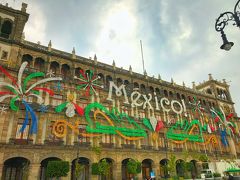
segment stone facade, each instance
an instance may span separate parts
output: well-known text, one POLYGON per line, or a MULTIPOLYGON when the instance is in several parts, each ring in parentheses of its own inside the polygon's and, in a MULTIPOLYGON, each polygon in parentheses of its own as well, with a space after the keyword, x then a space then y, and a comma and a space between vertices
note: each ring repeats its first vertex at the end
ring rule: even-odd
MULTIPOLYGON (((40 91, 40 95, 44 101, 44 105, 48 106, 48 112, 43 112, 39 111, 40 106, 38 100, 34 98, 26 100, 33 106, 38 118, 38 129, 37 134, 30 134, 29 129, 19 136, 19 125, 23 124, 25 116, 25 110, 19 101, 19 111, 12 111, 9 106, 10 100, 5 100, 1 102, 1 106, 7 108, 6 112, 1 111, 0 122, 0 177, 7 179, 7 164, 11 164, 11 159, 20 157, 28 162, 28 179, 34 180, 40 178, 43 171, 43 161, 49 158, 56 158, 70 162, 70 170, 74 161, 78 156, 88 160, 88 170, 86 170, 88 179, 97 179, 97 175, 91 175, 91 164, 105 158, 111 161, 113 176, 110 178, 118 180, 125 178, 122 172, 123 161, 130 158, 142 162, 142 167, 143 173, 138 175, 139 179, 143 177, 150 176, 148 172, 153 171, 158 178, 164 175, 160 166, 161 160, 168 159, 170 155, 175 155, 177 160, 193 160, 198 161, 197 154, 206 154, 212 162, 221 158, 228 159, 233 157, 237 158, 240 154, 240 146, 238 142, 239 132, 239 123, 234 109, 234 105, 229 90, 229 86, 225 80, 221 82, 214 79, 210 73, 208 81, 198 85, 193 84, 192 88, 185 87, 185 85, 178 85, 174 81, 170 82, 164 81, 160 77, 156 78, 133 72, 130 66, 129 70, 116 67, 115 63, 109 65, 99 62, 96 56, 92 59, 82 57, 75 55, 75 50, 71 53, 63 52, 52 48, 51 41, 47 47, 24 40, 23 33, 23 29, 28 17, 26 10, 26 4, 23 4, 21 11, 15 10, 0 4, 1 13, 0 30, 6 20, 11 23, 9 34, 4 33, 0 35, 0 65, 8 71, 13 77, 17 78, 17 73, 20 67, 23 62, 28 62, 27 70, 25 71, 24 78, 28 74, 39 71, 44 72, 46 76, 52 71, 56 77, 62 77, 61 87, 58 88, 56 82, 50 82, 42 87, 55 89, 55 94, 52 98, 49 94, 40 91), (141 124, 141 119, 145 118, 149 118, 153 116, 157 119, 163 121, 165 127, 157 133, 157 139, 153 137, 155 132, 151 131, 147 131, 148 136, 144 139, 133 141, 114 135, 103 134, 101 137, 83 137, 79 138, 75 132, 68 128, 66 137, 59 138, 52 134, 52 129, 54 122, 61 119, 73 124, 78 120, 82 126, 86 127, 87 123, 84 118, 76 115, 72 118, 67 117, 64 112, 58 113, 53 110, 56 106, 68 100, 71 94, 74 98, 73 102, 84 108, 90 103, 97 102, 102 104, 109 109, 116 108, 119 112, 123 112, 134 119, 141 124), (219 133, 216 131, 211 134, 203 133, 207 137, 213 134, 217 136, 218 144, 214 145, 210 143, 203 146, 190 141, 183 143, 175 143, 166 137, 166 132, 171 126, 170 120, 180 120, 186 118, 192 120, 198 118, 202 123, 208 118, 208 123, 217 128, 209 110, 213 107, 217 108, 221 107, 226 114, 232 113, 233 115, 231 120, 235 123, 236 137, 233 141, 229 141, 229 146, 222 146, 219 133), (124 83, 128 99, 135 88, 139 88, 141 94, 152 95, 153 99, 157 95, 162 98, 164 97, 170 100, 184 101, 186 106, 186 112, 177 114, 171 111, 167 111, 162 108, 158 109, 156 103, 152 103, 153 109, 138 107, 134 107, 128 104, 124 103, 124 96, 120 97, 113 92, 112 101, 108 101, 109 91, 109 85, 112 80, 119 88, 124 83), (99 77, 99 82, 104 88, 89 96, 85 96, 85 90, 76 90, 77 82, 74 77, 79 75, 79 70, 93 70, 99 77), (204 107, 205 111, 203 116, 196 113, 188 102, 193 100, 193 96, 204 107), (97 155, 91 148, 101 146, 101 154, 97 155), (191 155, 185 158, 185 151, 189 151, 191 155)), ((1 71, 0 75, 1 81, 11 82, 1 71)), ((71 172, 69 175, 63 179, 71 179, 71 172)), ((28 128, 32 125, 30 121, 28 128)), ((166 104, 163 105, 167 107, 171 108, 166 104)), ((32 79, 32 83, 37 82, 32 79)), ((4 90, 0 86, 0 91, 4 90)))

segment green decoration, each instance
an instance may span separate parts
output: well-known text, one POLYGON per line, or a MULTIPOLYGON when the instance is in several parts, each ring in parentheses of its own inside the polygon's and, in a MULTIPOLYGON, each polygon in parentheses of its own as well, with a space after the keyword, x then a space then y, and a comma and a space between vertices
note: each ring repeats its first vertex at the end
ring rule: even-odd
POLYGON ((19 109, 15 104, 16 100, 20 97, 18 96, 15 97, 10 100, 10 108, 15 111, 18 111, 19 109))
POLYGON ((40 95, 40 92, 36 90, 34 90, 31 91, 33 94, 40 95))
POLYGON ((31 79, 39 77, 44 77, 45 74, 42 72, 35 72, 37 73, 33 73, 29 75, 24 79, 23 84, 23 89, 22 87, 23 91, 24 92, 25 92, 27 84, 31 79))
POLYGON ((153 129, 151 124, 149 120, 150 119, 144 118, 143 120, 143 124, 149 129, 152 131, 154 131, 154 129, 153 129))
POLYGON ((66 106, 67 106, 68 102, 65 102, 61 104, 57 106, 56 105, 55 112, 56 112, 60 113, 60 111, 61 113, 66 106))
POLYGON ((9 86, 6 86, 6 88, 7 88, 12 92, 17 95, 18 93, 15 89, 9 86))
POLYGON ((119 113, 116 109, 112 109, 111 113, 107 108, 100 104, 96 102, 88 105, 85 109, 85 116, 88 123, 88 127, 87 125, 86 130, 88 133, 97 133, 112 134, 116 134, 120 131, 124 136, 133 137, 146 137, 147 135, 144 129, 140 127, 137 123, 126 114, 124 113, 119 113), (96 110, 97 109, 109 118, 109 122, 110 121, 115 125, 102 125, 99 121, 94 124, 92 118, 90 114, 91 112, 96 110), (125 126, 122 122, 124 121, 126 120, 132 125, 135 127, 134 129, 126 127, 125 126))
POLYGON ((66 177, 69 171, 69 162, 65 161, 49 161, 47 165, 46 176, 50 178, 54 178, 55 177, 57 178, 62 177, 66 177))
POLYGON ((199 120, 194 120, 190 123, 186 120, 182 122, 178 121, 168 130, 166 134, 168 139, 171 139, 177 141, 184 141, 186 140, 196 142, 204 142, 204 140, 202 136, 202 129, 203 129, 199 120), (191 129, 193 126, 197 126, 199 129, 199 134, 190 134, 191 129), (178 133, 177 134, 177 130, 181 130, 183 132, 178 133))

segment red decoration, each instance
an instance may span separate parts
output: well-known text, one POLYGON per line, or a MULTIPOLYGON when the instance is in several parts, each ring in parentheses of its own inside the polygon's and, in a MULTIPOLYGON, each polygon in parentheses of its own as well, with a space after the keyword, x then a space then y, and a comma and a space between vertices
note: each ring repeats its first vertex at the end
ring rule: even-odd
POLYGON ((155 132, 159 132, 163 127, 164 129, 164 125, 162 121, 158 121, 157 126, 156 124, 155 132))
POLYGON ((55 95, 54 94, 54 91, 50 90, 52 89, 44 88, 34 88, 34 90, 41 90, 47 93, 51 96, 55 95))
POLYGON ((16 82, 15 78, 13 78, 1 65, 0 67, 0 71, 2 71, 2 73, 6 75, 18 88, 18 86, 16 82))
POLYGON ((84 115, 84 109, 77 105, 78 104, 73 103, 75 107, 75 109, 79 115, 84 115))

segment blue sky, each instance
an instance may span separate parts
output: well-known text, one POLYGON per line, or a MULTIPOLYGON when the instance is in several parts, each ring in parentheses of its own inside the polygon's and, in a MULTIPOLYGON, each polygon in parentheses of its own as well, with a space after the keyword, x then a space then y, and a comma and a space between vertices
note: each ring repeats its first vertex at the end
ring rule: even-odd
MULTIPOLYGON (((54 48, 70 52, 74 46, 77 55, 87 57, 93 57, 95 53, 100 61, 111 65, 114 59, 116 66, 128 69, 131 64, 133 71, 142 73, 140 45, 139 41, 142 40, 144 53, 145 65, 148 75, 157 77, 159 73, 163 79, 169 81, 173 78, 176 83, 181 85, 183 81, 189 88, 194 80, 198 85, 198 83, 208 79, 208 74, 212 73, 214 78, 220 80, 225 78, 230 85, 230 89, 237 113, 240 114, 240 78, 239 74, 240 64, 240 32, 238 28, 229 24, 225 31, 229 41, 236 43, 230 51, 224 51, 219 48, 222 43, 220 33, 217 33, 214 28, 215 22, 220 13, 227 11, 232 11, 237 0, 200 0, 196 1, 190 0, 123 0, 68 0, 25 0, 28 5, 27 12, 31 14, 24 31, 27 40, 35 42, 40 41, 42 45, 47 45, 50 39, 54 48)), ((11 7, 20 9, 22 1, 16 0, 1 0, 1 4, 8 2, 11 7)))

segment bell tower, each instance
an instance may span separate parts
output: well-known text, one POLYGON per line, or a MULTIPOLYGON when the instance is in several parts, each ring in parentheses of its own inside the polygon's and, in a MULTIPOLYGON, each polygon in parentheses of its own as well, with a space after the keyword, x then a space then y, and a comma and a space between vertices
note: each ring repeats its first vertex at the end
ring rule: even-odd
POLYGON ((22 5, 21 10, 16 10, 10 7, 9 8, 7 2, 6 5, 4 5, 0 4, 0 38, 4 40, 5 39, 6 40, 21 41, 21 39, 23 32, 26 21, 27 22, 29 16, 30 15, 26 13, 27 5, 26 3, 22 3, 22 5))
POLYGON ((232 100, 231 95, 229 90, 229 86, 224 78, 222 81, 218 81, 213 78, 211 73, 210 75, 209 73, 209 79, 203 83, 202 83, 196 87, 197 89, 197 90, 205 92, 207 94, 213 95, 215 98, 219 107, 221 107, 225 112, 226 113, 233 113, 236 115, 234 107, 234 103, 232 100))

